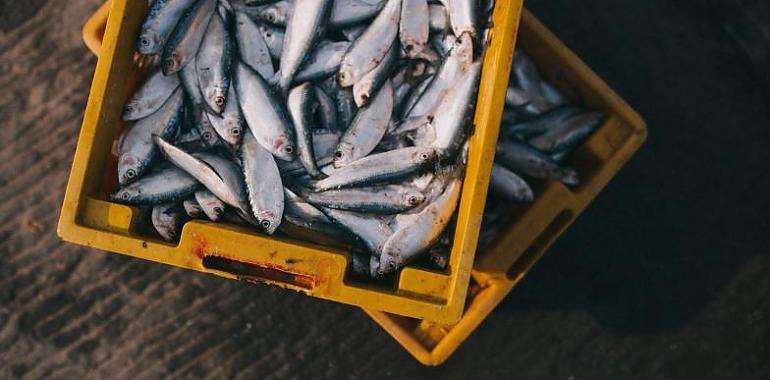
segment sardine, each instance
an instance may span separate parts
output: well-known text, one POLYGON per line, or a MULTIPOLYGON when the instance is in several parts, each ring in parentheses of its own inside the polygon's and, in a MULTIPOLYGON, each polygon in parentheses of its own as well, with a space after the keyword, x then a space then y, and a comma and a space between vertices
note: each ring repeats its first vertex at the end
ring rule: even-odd
POLYGON ((236 28, 235 29, 236 41, 242 62, 258 73, 266 80, 270 79, 274 76, 275 72, 269 48, 261 31, 259 26, 255 23, 245 14, 241 12, 236 12, 235 17, 236 28))
POLYGON ((335 153, 334 162, 334 167, 341 167, 363 158, 370 154, 380 142, 388 128, 393 108, 393 98, 392 88, 389 81, 386 81, 369 106, 359 110, 347 131, 342 137, 335 153))
POLYGON ((313 128, 312 117, 312 101, 315 95, 311 84, 306 82, 292 89, 289 93, 287 101, 287 107, 295 129, 295 135, 297 139, 297 144, 298 154, 300 161, 310 176, 316 178, 324 176, 317 168, 313 147, 312 132, 313 128))
POLYGON ((137 50, 140 54, 151 55, 161 53, 166 43, 166 42, 180 19, 188 8, 194 4, 195 0, 158 0, 151 3, 147 18, 141 28, 140 35, 137 46, 137 50))
MULTIPOLYGON (((313 132, 313 150, 317 166, 325 166, 333 163, 334 153, 339 142, 341 135, 337 133, 323 132, 313 132)), ((281 172, 288 175, 298 175, 306 172, 300 160, 288 161, 283 161, 279 160, 277 163, 281 172)))
MULTIPOLYGON (((267 24, 263 24, 258 27, 267 45, 270 54, 273 59, 280 60, 283 50, 283 46, 285 38, 285 33, 284 29, 267 24)), ((270 78, 264 78, 267 80, 270 78)))
POLYGON ((337 132, 341 129, 337 119, 337 113, 334 102, 330 96, 321 88, 317 86, 313 86, 314 94, 318 106, 316 112, 321 128, 328 130, 326 131, 337 132))
POLYGON ((179 77, 175 75, 169 76, 163 75, 161 71, 157 70, 149 75, 149 79, 144 82, 133 94, 126 103, 122 117, 126 121, 135 121, 149 116, 157 111, 169 98, 180 85, 179 77))
MULTIPOLYGON (((417 83, 416 83, 410 91, 400 103, 398 108, 394 109, 395 114, 400 119, 408 118, 408 113, 422 97, 434 79, 434 75, 427 75, 417 83)), ((433 116, 424 114, 415 117, 428 116, 433 116)))
POLYGON ((361 23, 375 17, 383 8, 387 0, 334 0, 329 21, 330 26, 334 28, 344 28, 361 23))
POLYGON ((588 112, 575 115, 552 127, 545 133, 529 141, 530 145, 547 153, 553 153, 570 150, 583 141, 594 132, 601 123, 604 117, 603 113, 593 112, 588 112))
POLYGON ((179 71, 195 58, 198 51, 207 28, 216 8, 216 0, 198 0, 193 6, 189 8, 179 21, 169 38, 163 50, 162 61, 162 70, 165 75, 171 75, 179 71))
POLYGON ((387 222, 378 216, 367 215, 354 212, 327 208, 321 208, 322 212, 335 223, 361 239, 361 240, 373 255, 379 256, 383 245, 392 234, 392 232, 387 222))
POLYGON ((515 51, 513 66, 513 75, 517 84, 527 93, 532 97, 540 97, 542 94, 542 89, 541 85, 542 81, 535 65, 527 55, 519 49, 515 51))
POLYGON ((337 72, 339 68, 343 56, 350 46, 350 42, 344 41, 335 42, 329 41, 323 41, 317 46, 304 63, 294 77, 294 83, 300 83, 308 81, 318 81, 337 72))
POLYGON ((219 14, 212 17, 195 60, 197 74, 201 93, 206 104, 213 113, 220 117, 225 108, 229 93, 231 73, 231 67, 233 60, 233 48, 230 34, 219 14))
POLYGON ((417 173, 435 163, 437 156, 435 149, 429 148, 406 148, 367 156, 339 169, 332 175, 315 183, 314 187, 316 191, 322 191, 362 185, 393 182, 417 173))
POLYGON ((158 170, 148 174, 134 182, 118 190, 110 196, 111 200, 122 203, 139 205, 144 204, 150 204, 171 203, 180 201, 192 194, 200 187, 200 183, 194 178, 185 172, 173 166, 170 166, 163 169, 158 170))
POLYGON ((529 120, 511 125, 503 125, 500 132, 506 137, 510 139, 518 138, 519 139, 528 139, 546 132, 553 126, 561 124, 565 121, 577 114, 583 112, 583 108, 572 106, 563 106, 538 116, 529 120))
POLYGON ((152 135, 159 135, 169 139, 175 135, 183 120, 184 114, 184 105, 182 89, 177 89, 160 109, 150 116, 138 121, 125 131, 118 145, 118 177, 120 185, 124 186, 142 176, 149 168, 150 164, 157 154, 157 150, 152 141, 152 135))
POLYGON ((202 189, 195 192, 194 196, 206 216, 212 221, 218 221, 224 214, 226 210, 225 204, 210 191, 206 189, 202 189))
POLYGON ((185 171, 196 179, 223 202, 244 212, 248 212, 247 197, 240 169, 233 163, 211 153, 197 153, 192 155, 170 144, 156 135, 154 141, 164 155, 172 163, 185 171))
POLYGON ((579 184, 578 174, 572 169, 560 167, 554 160, 544 153, 524 143, 509 141, 511 142, 499 142, 497 148, 496 161, 512 171, 532 178, 558 180, 568 185, 575 186, 579 184))
POLYGON ((235 86, 242 114, 251 132, 260 144, 278 158, 282 160, 290 161, 294 159, 295 146, 291 123, 282 103, 278 100, 265 80, 247 66, 239 63, 236 67, 235 86))
POLYGON ((194 197, 189 197, 183 201, 183 207, 187 215, 191 218, 200 218, 206 215, 205 214, 201 206, 194 197))
POLYGON ((430 14, 427 0, 403 0, 401 17, 400 21, 399 34, 400 40, 407 57, 414 59, 424 57, 425 50, 429 48, 428 45, 430 33, 430 14))
POLYGON ((533 201, 534 197, 533 191, 526 181, 513 172, 500 165, 495 163, 492 169, 491 178, 489 186, 491 192, 507 199, 519 202, 529 202, 533 201))
POLYGON ((228 90, 227 103, 221 117, 213 114, 207 114, 208 119, 219 136, 226 142, 231 145, 236 146, 240 143, 243 133, 243 120, 235 90, 232 85, 228 90))
POLYGON ((442 195, 437 198, 421 211, 411 220, 393 233, 389 239, 383 244, 378 273, 382 275, 393 272, 412 261, 437 241, 449 223, 456 209, 459 200, 462 183, 461 179, 454 179, 447 186, 442 195))
POLYGON ((335 190, 314 193, 310 192, 302 195, 308 202, 317 206, 365 213, 386 214, 396 214, 410 210, 418 206, 425 200, 425 196, 415 187, 401 185, 384 185, 369 187, 335 190))
POLYGON ((454 36, 460 37, 465 33, 469 33, 473 38, 478 37, 477 26, 478 13, 477 4, 478 0, 445 0, 454 36))
POLYGON ((160 204, 153 207, 151 215, 151 220, 154 228, 163 239, 167 241, 173 241, 177 239, 185 222, 189 219, 182 208, 177 204, 160 204))
POLYGON ((352 43, 350 48, 343 58, 339 73, 339 83, 344 87, 352 86, 381 62, 390 48, 398 32, 402 0, 389 0, 383 9, 362 36, 352 43))
POLYGON ((365 75, 357 82, 353 86, 354 99, 358 107, 363 107, 367 105, 369 101, 380 89, 386 81, 395 67, 399 54, 399 45, 398 41, 394 41, 390 49, 382 61, 375 68, 365 75))
POLYGON ((206 147, 212 147, 220 145, 220 141, 219 136, 208 115, 201 107, 188 107, 193 114, 193 119, 195 122, 195 127, 198 131, 206 147))
POLYGON ((292 14, 294 7, 294 0, 279 0, 281 1, 276 1, 271 4, 261 6, 256 9, 254 13, 260 19, 275 25, 286 26, 292 14))
POLYGON ((295 75, 313 47, 325 30, 333 0, 295 0, 295 9, 290 18, 287 26, 283 49, 280 60, 280 66, 278 76, 278 86, 284 94, 288 93, 290 86, 295 75))
POLYGON ((243 164, 243 172, 252 213, 265 233, 272 235, 280 225, 284 210, 284 192, 279 169, 272 154, 261 146, 253 136, 247 134, 244 138, 241 148, 241 153, 243 164))
POLYGON ((186 94, 190 101, 192 106, 199 112, 201 112, 204 103, 203 94, 202 95, 200 84, 197 73, 197 65, 194 59, 178 72, 178 76, 182 84, 186 94))

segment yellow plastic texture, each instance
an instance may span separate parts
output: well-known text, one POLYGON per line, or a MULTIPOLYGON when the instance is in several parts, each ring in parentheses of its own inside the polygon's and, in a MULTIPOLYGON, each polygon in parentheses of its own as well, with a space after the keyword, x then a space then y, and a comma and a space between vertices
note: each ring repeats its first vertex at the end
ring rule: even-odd
POLYGON ((115 188, 115 158, 110 150, 122 126, 120 118, 121 107, 139 73, 134 64, 134 42, 146 10, 145 1, 113 0, 99 48, 99 19, 104 17, 104 10, 97 13, 84 29, 86 43, 99 57, 59 223, 58 234, 66 241, 230 278, 272 284, 301 292, 311 296, 406 316, 446 323, 455 323, 461 317, 465 304, 492 164, 522 4, 522 0, 498 1, 494 11, 490 45, 485 54, 467 165, 448 270, 442 273, 409 267, 402 270, 394 286, 386 287, 353 282, 345 279, 351 259, 349 253, 283 238, 268 237, 245 229, 199 221, 188 222, 183 229, 178 246, 140 236, 136 230, 138 214, 136 209, 104 201, 107 193, 115 188))
POLYGON ((618 171, 636 152, 646 139, 647 128, 640 116, 634 111, 533 15, 525 10, 522 16, 518 44, 534 61, 544 77, 554 83, 572 99, 582 101, 590 108, 603 111, 610 117, 587 142, 575 152, 574 161, 584 182, 575 190, 553 181, 537 191, 536 201, 530 205, 521 205, 511 211, 510 225, 493 244, 478 256, 472 272, 473 282, 469 291, 469 303, 460 321, 455 324, 438 323, 370 310, 364 310, 419 361, 425 365, 434 366, 443 363, 498 305, 559 236, 592 201, 618 171))

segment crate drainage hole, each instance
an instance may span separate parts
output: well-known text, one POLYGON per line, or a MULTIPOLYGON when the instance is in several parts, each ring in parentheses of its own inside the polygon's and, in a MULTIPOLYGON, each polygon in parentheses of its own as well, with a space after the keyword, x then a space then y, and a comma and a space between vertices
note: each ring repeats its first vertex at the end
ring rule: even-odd
POLYGON ((269 268, 258 265, 220 257, 212 256, 205 256, 202 261, 203 267, 209 269, 228 273, 236 276, 239 280, 251 282, 265 282, 267 281, 283 283, 303 288, 308 290, 313 288, 315 282, 313 277, 306 275, 296 274, 277 269, 269 268))

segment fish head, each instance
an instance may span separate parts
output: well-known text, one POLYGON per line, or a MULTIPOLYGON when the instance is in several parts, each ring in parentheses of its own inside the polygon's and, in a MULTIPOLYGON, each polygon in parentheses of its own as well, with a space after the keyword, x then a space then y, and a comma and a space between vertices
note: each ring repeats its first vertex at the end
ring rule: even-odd
POLYGON ((118 162, 118 177, 120 186, 124 186, 136 180, 143 171, 145 167, 141 160, 134 156, 129 154, 122 154, 118 162))
POLYGON ((270 235, 274 234, 280 225, 282 218, 282 216, 272 212, 273 211, 263 211, 258 214, 257 217, 260 226, 264 232, 270 235))
POLYGON ((159 38, 158 34, 153 30, 145 30, 140 36, 138 40, 137 46, 137 50, 140 54, 147 55, 155 54, 158 50, 158 46, 159 38))
POLYGON ((175 51, 171 56, 163 60, 162 65, 162 70, 163 74, 167 76, 175 74, 183 68, 181 58, 175 51))
POLYGON ((281 12, 283 11, 276 5, 272 5, 264 8, 259 14, 261 18, 272 24, 285 24, 287 20, 287 16, 285 12, 281 12))
POLYGON ((130 186, 126 187, 120 189, 114 193, 110 195, 110 200, 121 203, 131 203, 139 195, 139 191, 135 188, 130 186))
POLYGON ((295 152, 296 151, 294 142, 288 135, 282 135, 275 139, 273 143, 273 147, 272 151, 275 156, 280 159, 286 161, 293 161, 295 152))
POLYGON ((395 272, 402 264, 402 260, 384 251, 379 258, 379 265, 376 272, 380 275, 383 275, 395 272))
POLYGON ((418 190, 410 188, 400 193, 401 201, 406 205, 410 207, 414 207, 418 206, 424 202, 426 198, 424 194, 418 190))
POLYGON ((339 168, 346 165, 350 163, 354 160, 354 153, 355 147, 351 144, 344 142, 340 142, 335 151, 333 159, 333 163, 335 168, 339 168))
POLYGON ((139 112, 138 105, 136 100, 130 100, 124 107, 122 118, 125 120, 136 120, 139 112))
POLYGON ((354 72, 354 68, 350 64, 346 63, 342 63, 340 67, 339 74, 339 82, 340 86, 345 87, 353 86, 356 81, 354 72))
POLYGON ((356 104, 359 108, 364 107, 369 104, 372 94, 373 84, 373 80, 365 77, 355 84, 354 89, 354 100, 356 104))
POLYGON ((434 148, 425 147, 427 148, 422 148, 416 149, 414 153, 412 153, 412 158, 415 162, 426 165, 435 162, 438 156, 438 151, 434 148))
POLYGON ((207 102, 212 111, 217 115, 221 115, 225 108, 227 100, 227 95, 225 91, 220 86, 216 86, 209 90, 208 89, 206 96, 209 101, 207 102))
POLYGON ((225 117, 224 122, 225 132, 225 136, 221 136, 226 142, 234 146, 239 144, 241 140, 242 136, 243 130, 242 124, 240 118, 236 117, 225 117))
POLYGON ((219 139, 210 121, 206 115, 203 112, 199 121, 200 125, 198 127, 200 134, 201 138, 206 146, 209 147, 215 146, 219 139))

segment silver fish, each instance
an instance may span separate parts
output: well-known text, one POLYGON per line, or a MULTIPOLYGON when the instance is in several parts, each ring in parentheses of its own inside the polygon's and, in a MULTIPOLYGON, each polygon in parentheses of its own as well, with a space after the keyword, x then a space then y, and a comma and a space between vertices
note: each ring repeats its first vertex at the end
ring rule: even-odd
POLYGON ((459 37, 468 32, 472 37, 477 37, 477 19, 478 17, 477 0, 446 0, 446 3, 453 32, 454 35, 459 37))
MULTIPOLYGON (((432 83, 434 75, 427 75, 418 81, 404 98, 400 102, 397 108, 394 109, 395 114, 401 119, 408 118, 408 113, 419 101, 432 83)), ((427 114, 417 115, 416 117, 425 116, 427 114)))
POLYGON ((286 26, 292 14, 294 7, 294 0, 280 0, 267 5, 261 6, 255 10, 255 15, 260 19, 276 25, 286 26))
POLYGON ((434 32, 442 35, 446 33, 451 26, 449 21, 449 17, 446 9, 443 5, 439 4, 429 4, 429 24, 430 30, 434 32))
POLYGON ((516 83, 527 93, 532 97, 540 97, 542 94, 542 81, 535 65, 527 55, 519 49, 515 51, 513 66, 513 73, 516 83))
POLYGON ((532 146, 547 153, 554 153, 562 151, 570 150, 580 143, 593 133, 603 120, 604 115, 597 112, 587 112, 568 118, 562 123, 555 125, 542 135, 536 137, 529 141, 532 146))
POLYGON ((272 154, 261 146, 253 136, 247 134, 244 138, 241 148, 241 153, 243 164, 243 172, 252 214, 256 219, 265 233, 272 235, 280 226, 284 210, 284 191, 280 174, 278 167, 272 154))
POLYGON ((502 125, 501 130, 505 137, 511 139, 515 138, 526 139, 542 134, 551 128, 551 126, 560 124, 577 114, 583 112, 582 108, 571 106, 563 106, 526 121, 510 125, 502 125))
POLYGON ((185 222, 189 219, 182 208, 177 204, 160 204, 153 207, 151 215, 151 220, 154 228, 163 239, 167 241, 173 241, 177 239, 185 222))
POLYGON ((382 61, 397 36, 401 11, 402 0, 389 0, 383 9, 362 36, 352 43, 351 47, 345 55, 340 66, 339 81, 341 86, 348 87, 353 85, 382 61))
POLYGON ((443 63, 439 71, 433 79, 420 98, 408 112, 407 115, 413 117, 425 115, 431 115, 435 112, 438 105, 447 93, 454 85, 457 78, 465 72, 472 63, 473 43, 472 39, 468 35, 464 35, 460 37, 447 58, 443 63))
POLYGON ((513 172, 500 165, 495 163, 492 169, 491 178, 489 186, 491 192, 507 199, 519 202, 530 202, 534 199, 534 195, 533 191, 526 181, 513 172))
POLYGON ((400 22, 400 31, 399 35, 402 46, 408 57, 413 59, 422 57, 424 52, 428 47, 430 32, 430 14, 427 0, 403 0, 401 17, 400 22))
POLYGON ((207 113, 200 107, 190 107, 187 109, 192 109, 194 121, 195 121, 195 127, 198 131, 206 147, 212 147, 220 145, 220 139, 207 113))
POLYGON ((339 169, 327 178, 319 181, 314 184, 315 191, 321 191, 357 186, 397 181, 417 173, 433 164, 437 157, 437 152, 431 148, 406 148, 367 156, 339 169))
POLYGON ((346 41, 333 42, 329 41, 322 41, 308 58, 294 77, 294 83, 299 83, 307 81, 316 81, 336 73, 338 70, 343 56, 350 46, 350 43, 346 41))
POLYGON ((282 103, 278 100, 265 80, 247 66, 239 63, 236 67, 235 74, 235 86, 241 110, 249 129, 259 143, 279 159, 289 161, 294 159, 295 146, 291 123, 282 103))
POLYGON ((110 196, 110 200, 128 204, 151 204, 170 203, 180 201, 195 192, 200 186, 199 182, 182 170, 172 166, 150 173, 136 181, 120 189, 110 196))
POLYGON ((323 176, 316 165, 316 161, 313 148, 312 132, 313 128, 312 115, 312 101, 315 95, 311 84, 307 82, 292 89, 289 93, 287 101, 287 107, 293 123, 297 140, 298 155, 301 163, 311 177, 318 178, 323 176))
MULTIPOLYGON (((332 164, 334 153, 339 142, 341 135, 337 133, 323 132, 313 132, 313 150, 317 166, 323 166, 332 164)), ((306 171, 300 160, 288 161, 282 161, 278 160, 278 165, 282 173, 290 175, 298 175, 306 171)))
POLYGON ((553 85, 544 79, 541 83, 541 92, 544 99, 550 104, 554 107, 562 106, 568 102, 567 98, 553 85))
POLYGON ((174 28, 184 13, 196 0, 158 0, 151 3, 147 18, 141 28, 137 49, 140 54, 150 55, 157 54, 161 52, 174 28))
POLYGON ((368 213, 383 214, 395 214, 407 211, 418 206, 425 200, 425 196, 415 187, 401 185, 384 185, 368 187, 325 191, 316 193, 310 192, 302 195, 309 203, 323 207, 368 213))
POLYGON ((358 107, 363 107, 368 104, 373 95, 377 94, 381 87, 386 81, 395 67, 399 54, 399 43, 395 41, 382 61, 375 68, 365 75, 357 82, 353 85, 353 93, 355 102, 358 107))
POLYGON ((199 181, 205 187, 225 203, 244 212, 248 212, 246 191, 243 184, 243 180, 241 172, 237 166, 231 162, 213 154, 207 153, 198 153, 191 155, 172 145, 156 135, 154 141, 161 151, 173 164, 182 169, 199 181))
POLYGON ((361 239, 361 240, 373 255, 379 256, 383 245, 392 234, 392 232, 387 222, 380 217, 353 212, 328 208, 321 208, 322 212, 327 215, 327 217, 340 226, 361 239))
POLYGON ((378 274, 385 274, 390 273, 414 260, 418 255, 430 247, 438 240, 450 221, 456 209, 459 200, 462 183, 461 179, 454 179, 447 186, 443 193, 418 213, 410 221, 394 231, 393 235, 384 243, 380 257, 380 265, 378 269, 378 274))
POLYGON ((258 73, 266 80, 274 77, 275 71, 271 57, 270 51, 259 26, 255 23, 245 14, 241 12, 236 12, 235 17, 236 26, 235 31, 238 49, 242 62, 258 73))
POLYGON ((359 38, 367 29, 367 25, 363 24, 360 25, 352 26, 341 30, 341 32, 344 36, 346 40, 352 42, 359 38))
POLYGON ((336 132, 341 129, 337 119, 337 113, 334 102, 325 90, 315 85, 313 88, 318 107, 316 111, 319 122, 321 127, 329 131, 336 132))
POLYGON ((389 81, 386 81, 369 106, 359 110, 347 131, 342 137, 335 153, 334 162, 335 167, 341 167, 363 158, 370 154, 380 142, 387 131, 393 108, 393 91, 389 81))
POLYGON ((431 141, 414 141, 417 146, 430 146, 436 148, 443 157, 452 157, 465 140, 467 129, 473 115, 476 93, 482 65, 480 61, 473 64, 463 76, 457 80, 456 84, 451 91, 447 94, 437 108, 442 111, 437 113, 431 124, 435 131, 435 139, 431 141))
POLYGON ((205 215, 212 221, 217 221, 225 214, 226 208, 225 204, 223 202, 207 189, 201 189, 194 193, 195 200, 197 201, 205 215))
POLYGON ((511 142, 499 142, 497 148, 496 161, 512 171, 533 178, 558 180, 568 185, 575 186, 579 184, 579 179, 577 173, 572 169, 560 167, 557 163, 548 156, 540 151, 526 144, 517 142, 509 141, 511 142))
POLYGON ((278 76, 278 86, 283 92, 287 93, 295 75, 313 47, 325 30, 332 4, 332 0, 295 0, 295 10, 292 14, 287 26, 282 55, 280 59, 280 66, 278 76))
POLYGON ((359 24, 370 19, 375 17, 383 8, 387 0, 334 0, 329 21, 332 28, 344 28, 359 24))
POLYGON ((208 119, 219 136, 226 142, 231 145, 235 146, 240 143, 243 133, 243 120, 238 102, 237 96, 232 85, 228 90, 227 103, 221 117, 213 114, 207 114, 208 119))
POLYGON ((269 24, 261 24, 259 29, 267 45, 270 54, 273 59, 280 60, 283 52, 283 48, 285 37, 285 31, 281 28, 273 26, 269 24))
POLYGON ((162 70, 165 75, 171 75, 179 71, 195 58, 207 28, 216 8, 216 0, 198 0, 181 18, 169 38, 163 50, 162 61, 162 70))
POLYGON ((507 107, 515 107, 513 108, 523 107, 532 102, 533 96, 529 93, 525 91, 521 88, 517 86, 511 86, 506 90, 506 94, 505 101, 507 107))
POLYGON ((195 60, 196 67, 200 89, 207 106, 215 115, 221 115, 226 105, 230 86, 231 70, 233 59, 233 52, 231 36, 219 14, 212 17, 195 60))
POLYGON ((202 107, 204 103, 203 94, 202 95, 200 84, 197 73, 197 65, 194 59, 178 72, 178 76, 185 90, 185 92, 193 106, 199 110, 197 111, 202 111, 202 107))
POLYGON ((191 218, 200 218, 206 215, 205 214, 201 206, 193 196, 188 198, 183 201, 183 207, 187 215, 191 218))
POLYGON ((337 110, 338 120, 340 128, 346 130, 349 126, 357 112, 357 106, 356 106, 352 89, 343 89, 345 88, 337 90, 335 97, 335 102, 337 110))
POLYGON ((177 89, 160 109, 150 116, 140 120, 126 130, 118 145, 118 175, 119 183, 124 186, 143 175, 156 155, 157 150, 152 141, 152 135, 158 135, 169 138, 175 135, 183 119, 184 101, 181 89, 177 89))
POLYGON ((135 121, 149 116, 159 109, 180 85, 179 77, 175 75, 169 76, 163 75, 161 71, 157 70, 149 75, 149 77, 133 94, 126 103, 122 117, 126 121, 135 121))

